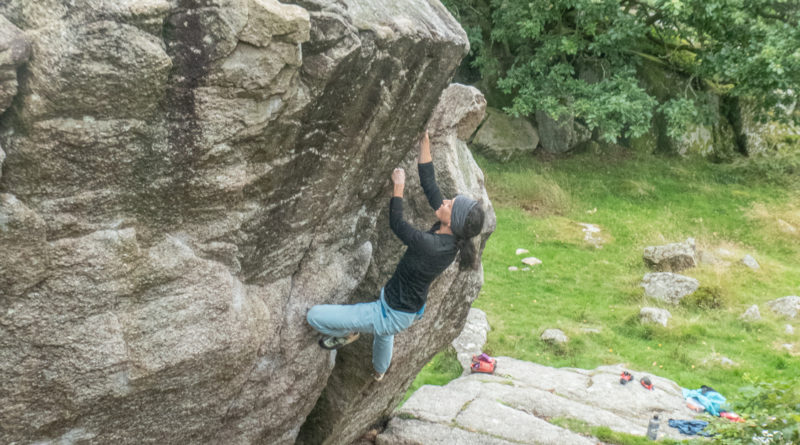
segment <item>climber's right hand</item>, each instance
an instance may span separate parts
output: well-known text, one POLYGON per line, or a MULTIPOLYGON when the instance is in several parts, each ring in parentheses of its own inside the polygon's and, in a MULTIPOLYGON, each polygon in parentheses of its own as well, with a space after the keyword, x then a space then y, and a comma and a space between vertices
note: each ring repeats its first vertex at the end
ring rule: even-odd
POLYGON ((405 181, 405 172, 403 168, 395 168, 391 176, 392 181, 396 185, 404 185, 405 181))

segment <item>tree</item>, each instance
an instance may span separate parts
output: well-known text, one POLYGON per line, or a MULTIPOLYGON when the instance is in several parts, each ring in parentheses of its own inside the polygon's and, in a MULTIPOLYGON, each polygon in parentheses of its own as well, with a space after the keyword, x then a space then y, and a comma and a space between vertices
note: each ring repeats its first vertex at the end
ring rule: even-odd
POLYGON ((794 0, 445 0, 445 4, 468 32, 472 48, 466 63, 512 98, 507 110, 516 115, 530 115, 539 109, 554 117, 573 116, 606 141, 614 142, 621 137, 638 137, 647 131, 654 113, 661 113, 666 121, 669 136, 677 136, 692 123, 702 123, 708 119, 709 94, 748 99, 759 116, 779 120, 792 118, 792 105, 800 88, 800 1, 794 0), (667 96, 645 90, 636 75, 644 63, 655 64, 672 73, 680 80, 681 87, 667 96))

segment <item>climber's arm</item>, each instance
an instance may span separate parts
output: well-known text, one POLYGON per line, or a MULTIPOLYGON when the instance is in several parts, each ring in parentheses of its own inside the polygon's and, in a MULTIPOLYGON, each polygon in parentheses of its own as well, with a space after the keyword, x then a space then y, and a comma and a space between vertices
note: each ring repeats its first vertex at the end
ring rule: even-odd
POLYGON ((428 201, 433 210, 438 210, 442 203, 443 198, 435 180, 435 176, 430 149, 430 143, 427 130, 420 141, 420 148, 418 164, 418 168, 421 185, 428 201))
POLYGON ((432 162, 432 157, 430 151, 430 144, 429 137, 427 129, 420 140, 420 146, 418 163, 421 164, 432 162))
POLYGON ((412 226, 403 219, 403 196, 405 176, 404 170, 400 168, 396 168, 392 174, 392 180, 394 184, 393 194, 390 201, 389 218, 390 226, 392 230, 404 244, 409 245, 416 244, 422 238, 424 234, 412 226))

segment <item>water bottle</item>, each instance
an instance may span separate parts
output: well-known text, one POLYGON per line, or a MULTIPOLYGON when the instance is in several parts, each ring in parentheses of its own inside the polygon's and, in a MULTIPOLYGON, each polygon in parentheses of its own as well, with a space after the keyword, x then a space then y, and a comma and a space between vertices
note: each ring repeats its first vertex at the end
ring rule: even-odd
POLYGON ((656 440, 659 426, 659 419, 658 415, 654 415, 652 419, 649 422, 647 433, 647 437, 651 440, 656 440))

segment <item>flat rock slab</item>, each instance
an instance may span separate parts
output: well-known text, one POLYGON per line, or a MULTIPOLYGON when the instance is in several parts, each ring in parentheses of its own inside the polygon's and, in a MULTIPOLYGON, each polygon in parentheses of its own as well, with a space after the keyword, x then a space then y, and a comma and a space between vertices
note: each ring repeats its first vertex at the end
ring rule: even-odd
MULTIPOLYGON (((680 386, 670 380, 625 368, 621 365, 604 366, 591 370, 571 368, 553 368, 500 356, 495 375, 473 374, 459 378, 442 387, 427 385, 420 388, 403 406, 396 410, 386 430, 378 436, 376 443, 381 445, 457 443, 494 444, 516 443, 529 444, 593 444, 598 442, 597 438, 582 436, 548 422, 551 418, 575 418, 594 426, 604 426, 623 433, 645 436, 649 420, 656 413, 662 419, 691 419, 696 414, 685 406, 680 386), (630 371, 636 380, 647 375, 653 383, 655 389, 649 392, 637 383, 619 385, 619 376, 624 369, 630 371)), ((677 430, 669 428, 663 420, 658 437, 681 438, 677 430)))

